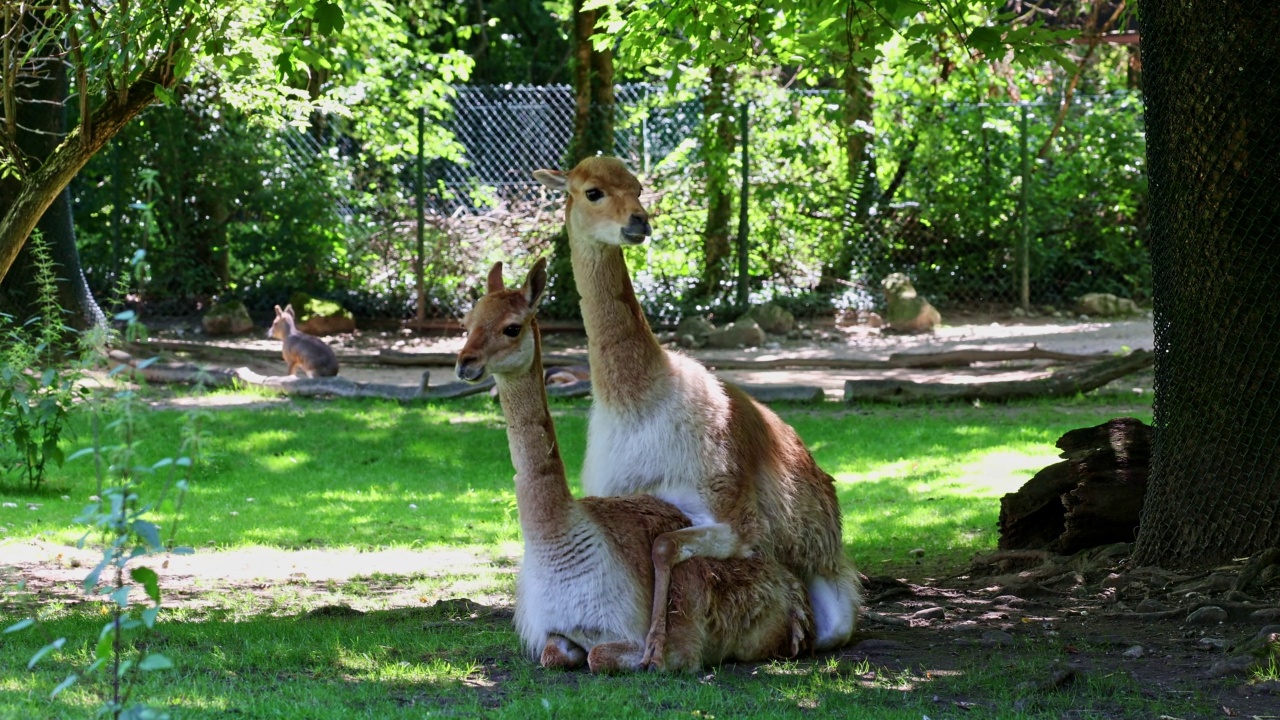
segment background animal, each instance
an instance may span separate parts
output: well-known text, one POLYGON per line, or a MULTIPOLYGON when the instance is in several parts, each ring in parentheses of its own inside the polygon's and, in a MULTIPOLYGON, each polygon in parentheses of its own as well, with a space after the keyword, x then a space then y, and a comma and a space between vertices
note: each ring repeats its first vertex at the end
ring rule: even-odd
POLYGON ((277 304, 275 308, 276 316, 268 332, 268 337, 282 340, 282 356, 288 367, 287 374, 292 375, 299 366, 311 377, 328 377, 337 375, 339 366, 336 354, 324 341, 300 331, 296 328, 294 312, 290 304, 283 311, 277 304))
POLYGON ((652 544, 656 538, 689 525, 689 520, 674 506, 653 496, 572 498, 547 405, 536 309, 546 284, 545 260, 539 260, 520 289, 503 288, 500 262, 489 271, 488 290, 463 321, 469 334, 457 360, 456 373, 460 379, 476 382, 492 372, 499 388, 516 475, 515 488, 525 553, 517 584, 515 623, 524 645, 544 666, 572 668, 587 664, 593 672, 626 671, 646 667, 693 670, 728 659, 749 661, 778 656, 793 657, 809 646, 813 626, 804 586, 793 572, 764 556, 720 561, 699 559, 682 564, 672 576, 669 632, 665 644, 648 660, 645 656, 653 585, 652 544))

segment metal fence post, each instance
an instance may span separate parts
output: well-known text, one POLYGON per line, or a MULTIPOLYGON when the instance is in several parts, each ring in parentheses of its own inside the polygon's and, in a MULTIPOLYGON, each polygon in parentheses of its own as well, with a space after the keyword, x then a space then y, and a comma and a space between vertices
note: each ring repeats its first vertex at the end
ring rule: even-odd
POLYGON ((1020 226, 1020 244, 1019 253, 1020 275, 1020 304, 1023 309, 1029 309, 1029 201, 1030 159, 1028 145, 1028 103, 1019 103, 1020 117, 1020 146, 1021 172, 1019 206, 1020 226))
POLYGON ((736 300, 739 308, 745 309, 748 303, 749 289, 748 215, 748 207, 749 187, 748 183, 749 171, 748 115, 749 101, 744 100, 740 107, 741 175, 739 224, 737 236, 738 274, 736 300))
POLYGON ((425 221, 424 182, 424 160, 425 108, 419 106, 417 114, 417 151, 415 177, 415 193, 417 209, 416 242, 416 279, 417 289, 416 318, 419 323, 425 321, 426 306, 425 287, 425 256, 424 241, 425 221))

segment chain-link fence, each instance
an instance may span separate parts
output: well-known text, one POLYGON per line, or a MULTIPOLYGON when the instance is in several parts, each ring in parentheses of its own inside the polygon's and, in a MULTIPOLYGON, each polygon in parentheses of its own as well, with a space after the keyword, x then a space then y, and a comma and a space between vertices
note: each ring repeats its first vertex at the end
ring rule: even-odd
MULTIPOLYGON (((850 275, 835 281, 851 289, 840 302, 869 306, 879 304, 879 279, 891 272, 905 272, 941 307, 1070 306, 1072 298, 1088 292, 1108 292, 1145 302, 1151 294, 1146 253, 1144 146, 1140 98, 1134 93, 1079 98, 1066 107, 1048 102, 925 105, 912 98, 880 98, 873 155, 877 180, 868 212, 858 219, 847 216, 849 181, 842 176, 840 92, 771 90, 739 95, 736 107, 748 104, 751 122, 749 199, 752 297, 801 296, 820 283, 824 257, 844 252, 851 256, 850 275)), ((496 208, 538 216, 537 227, 524 226, 526 248, 542 250, 539 240, 558 224, 558 199, 548 197, 528 175, 535 167, 559 167, 572 137, 574 98, 569 86, 459 87, 451 128, 463 150, 461 162, 429 165, 427 185, 445 190, 432 199, 432 210, 459 223, 464 216, 482 217, 496 208)), ((617 86, 616 153, 645 176, 656 213, 655 238, 639 268, 641 292, 678 292, 683 277, 697 276, 706 205, 697 136, 703 108, 695 91, 670 91, 664 86, 634 84, 617 86)))

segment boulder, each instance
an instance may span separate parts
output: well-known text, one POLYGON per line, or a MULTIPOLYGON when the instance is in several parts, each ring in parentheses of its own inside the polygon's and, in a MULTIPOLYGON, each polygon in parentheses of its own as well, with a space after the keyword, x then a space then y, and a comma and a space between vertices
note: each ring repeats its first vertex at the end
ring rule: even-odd
POLYGON ((1109 293, 1089 293, 1076 298, 1075 311, 1079 314, 1094 317, 1121 317, 1141 314, 1141 310, 1133 300, 1126 298, 1121 298, 1109 293))
POLYGON ((743 317, 755 320, 763 331, 770 334, 785 335, 795 328, 795 317, 789 312, 772 302, 750 308, 743 317))
POLYGON ((255 327, 243 302, 236 300, 214 305, 204 315, 201 321, 204 332, 209 335, 232 335, 241 334, 251 331, 255 327))
POLYGON ((886 297, 886 309, 885 320, 890 330, 905 333, 921 333, 930 331, 941 322, 941 317, 937 310, 925 299, 918 295, 909 278, 903 273, 893 273, 884 278, 881 283, 886 297))
POLYGON ((311 335, 319 336, 353 332, 356 328, 353 314, 334 301, 313 298, 305 293, 297 292, 290 295, 289 303, 293 309, 298 330, 311 335))
POLYGON ((762 345, 766 342, 766 335, 754 319, 745 318, 714 330, 706 337, 707 345, 711 347, 724 349, 731 348, 754 347, 762 345))
POLYGON ((701 342, 705 341, 706 337, 715 330, 715 326, 705 317, 701 316, 690 316, 681 320, 677 327, 676 332, 677 337, 689 335, 697 342, 701 342))

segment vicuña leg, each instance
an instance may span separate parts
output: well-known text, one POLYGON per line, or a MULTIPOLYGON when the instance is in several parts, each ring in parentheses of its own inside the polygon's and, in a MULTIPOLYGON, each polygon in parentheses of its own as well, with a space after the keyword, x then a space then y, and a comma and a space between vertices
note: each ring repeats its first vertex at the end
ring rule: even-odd
POLYGON ((540 664, 544 667, 549 668, 569 670, 580 668, 587 662, 587 653, 583 648, 561 635, 551 634, 548 639, 541 653, 540 664))
POLYGON ((638 643, 630 641, 614 641, 595 645, 587 656, 587 662, 590 672, 598 674, 608 674, 634 671, 643 668, 641 660, 643 649, 638 643))
POLYGON ((650 629, 648 633, 641 663, 643 667, 663 669, 669 607, 669 595, 672 569, 678 564, 693 557, 721 559, 741 556, 745 550, 738 536, 728 524, 715 524, 688 528, 659 535, 655 540, 652 549, 652 557, 654 568, 654 587, 650 629))
POLYGON ((814 617, 815 635, 814 645, 817 650, 833 649, 844 645, 851 639, 856 623, 856 608, 861 604, 858 579, 853 568, 848 568, 841 575, 834 577, 814 577, 808 583, 808 593, 814 617))

